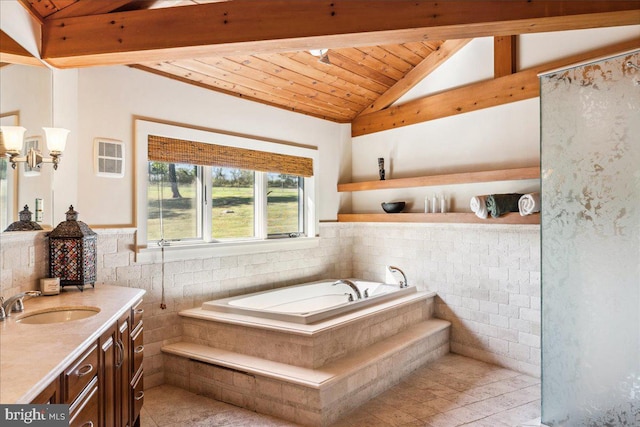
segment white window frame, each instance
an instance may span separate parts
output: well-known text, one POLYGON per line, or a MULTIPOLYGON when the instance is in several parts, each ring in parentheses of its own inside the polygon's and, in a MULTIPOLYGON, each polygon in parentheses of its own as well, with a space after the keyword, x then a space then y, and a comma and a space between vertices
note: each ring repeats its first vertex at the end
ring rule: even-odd
MULTIPOLYGON (((315 184, 315 177, 318 173, 319 154, 317 149, 291 144, 277 143, 240 136, 139 119, 134 120, 136 181, 137 257, 138 262, 183 259, 221 255, 232 255, 276 251, 286 249, 299 249, 318 246, 318 223, 317 204, 318 190, 315 184), (185 140, 309 158, 313 159, 313 176, 304 178, 304 236, 290 239, 267 239, 266 230, 256 229, 256 238, 247 240, 215 241, 211 238, 210 224, 203 224, 203 241, 178 242, 162 249, 147 242, 147 201, 148 141, 149 135, 153 135, 185 140)), ((267 185, 266 173, 256 172, 256 188, 267 185)), ((203 167, 202 180, 206 183, 211 182, 211 167, 203 167)), ((256 206, 263 206, 266 218, 266 202, 260 192, 256 192, 256 206)), ((207 184, 207 204, 210 204, 211 188, 207 184)))

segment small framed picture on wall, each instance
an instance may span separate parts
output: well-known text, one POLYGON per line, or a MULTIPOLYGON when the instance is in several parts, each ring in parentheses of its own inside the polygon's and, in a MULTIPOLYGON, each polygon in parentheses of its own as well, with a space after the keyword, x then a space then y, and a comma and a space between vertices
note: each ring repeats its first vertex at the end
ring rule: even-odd
MULTIPOLYGON (((24 139, 23 154, 24 156, 28 155, 29 151, 32 149, 40 153, 40 151, 42 136, 31 136, 24 139)), ((40 167, 30 167, 25 161, 24 166, 24 177, 35 176, 40 176, 40 167)))
POLYGON ((105 138, 94 138, 94 167, 96 175, 101 177, 116 178, 121 178, 124 176, 125 168, 125 155, 124 144, 122 141, 105 138))

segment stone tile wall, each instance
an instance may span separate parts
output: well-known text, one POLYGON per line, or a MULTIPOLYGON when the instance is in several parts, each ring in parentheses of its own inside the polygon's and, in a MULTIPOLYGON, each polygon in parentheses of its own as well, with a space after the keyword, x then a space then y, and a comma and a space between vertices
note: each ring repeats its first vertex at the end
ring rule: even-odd
MULTIPOLYGON (((164 266, 165 310, 160 308, 163 279, 163 264, 144 264, 135 262, 135 229, 98 230, 98 283, 111 284, 145 289, 145 386, 150 387, 164 382, 161 349, 164 344, 180 341, 182 332, 177 311, 198 306, 206 300, 326 278, 355 277, 372 280, 385 280, 384 266, 392 264, 404 269, 413 285, 438 292, 435 316, 452 322, 452 351, 538 376, 540 367, 540 260, 539 226, 398 224, 352 224, 324 223, 320 226, 320 247, 311 249, 166 262, 164 266)), ((21 290, 38 289, 38 279, 47 275, 48 249, 44 233, 0 233, 0 289, 3 296, 11 295, 21 290)))
POLYGON ((540 377, 540 243, 539 226, 517 225, 427 224, 353 224, 353 276, 372 280, 384 280, 386 265, 396 265, 404 270, 411 285, 437 292, 435 317, 452 322, 452 337, 451 348, 453 352, 496 364, 534 376, 540 377))

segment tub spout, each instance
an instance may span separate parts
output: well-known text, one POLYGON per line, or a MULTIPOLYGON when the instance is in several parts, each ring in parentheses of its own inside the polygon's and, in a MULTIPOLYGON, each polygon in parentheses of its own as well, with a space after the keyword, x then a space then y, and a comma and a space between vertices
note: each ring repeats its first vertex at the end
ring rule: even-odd
POLYGON ((403 277, 403 280, 399 282, 400 288, 402 288, 408 287, 408 282, 407 278, 405 274, 400 268, 393 266, 388 266, 388 268, 391 273, 395 272, 399 272, 403 277))
POLYGON ((362 294, 356 285, 356 284, 351 281, 347 279, 340 279, 332 284, 332 286, 334 286, 340 284, 345 284, 352 288, 356 295, 358 300, 362 299, 362 294))

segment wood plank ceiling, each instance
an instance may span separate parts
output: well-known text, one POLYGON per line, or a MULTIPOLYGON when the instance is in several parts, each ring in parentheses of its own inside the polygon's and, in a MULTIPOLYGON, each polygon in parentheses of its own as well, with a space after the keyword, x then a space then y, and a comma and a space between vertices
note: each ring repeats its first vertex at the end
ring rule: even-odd
MULTIPOLYGON (((119 62, 140 69, 216 91, 336 122, 353 124, 355 135, 403 125, 384 113, 405 93, 468 42, 467 34, 496 36, 496 79, 517 73, 515 39, 509 35, 529 31, 552 31, 634 23, 640 15, 639 2, 510 1, 513 10, 506 10, 501 2, 378 2, 379 9, 361 22, 354 22, 365 13, 369 4, 361 1, 306 2, 302 0, 262 1, 232 0, 226 4, 236 13, 247 15, 246 22, 235 18, 233 29, 227 26, 227 12, 210 3, 223 3, 217 0, 20 0, 43 24, 45 41, 55 45, 52 49, 83 45, 82 32, 103 27, 105 43, 117 41, 116 46, 100 51, 100 40, 92 40, 96 54, 86 53, 75 62, 76 66, 91 57, 85 65, 108 65, 120 43, 140 43, 142 47, 121 49, 141 52, 136 61, 119 62), (182 48, 177 40, 170 48, 171 60, 149 52, 162 52, 154 43, 163 25, 183 29, 176 34, 187 40, 182 48), (313 7, 330 7, 331 16, 320 15, 316 21, 335 18, 335 9, 343 19, 326 32, 313 19, 313 7), (315 34, 325 34, 334 46, 319 57, 299 45, 320 47, 315 34), (307 27, 298 25, 283 29, 284 15, 291 9, 291 16, 309 16, 307 27), (196 16, 184 13, 187 9, 195 11, 207 9, 213 18, 222 10, 225 21, 206 20, 203 24, 196 16), (153 25, 140 30, 142 11, 152 9, 170 10, 153 12, 153 25), (218 37, 254 47, 225 49, 230 41, 209 41, 218 37), (257 20, 255 27, 266 26, 254 39, 241 39, 252 33, 251 20, 257 20), (397 43, 379 43, 369 46, 360 42, 348 44, 355 40, 392 40, 397 43), (219 43, 223 51, 206 50, 196 45, 219 43), (401 25, 425 27, 422 23, 434 21, 434 28, 408 28, 401 25), (353 33, 337 42, 335 37, 348 33, 342 27, 353 29, 353 33), (388 123, 378 130, 371 118, 388 123), (145 38, 138 36, 150 29, 157 32, 145 38), (186 35, 191 26, 198 35, 186 35), (453 34, 452 40, 443 40, 445 34, 453 34), (133 25, 137 33, 125 33, 133 25), (186 56, 184 52, 208 52, 186 56), (432 9, 442 13, 442 17, 431 13, 432 9), (419 7, 414 14, 408 7, 419 7), (406 9, 396 11, 401 3, 406 9)), ((72 57, 61 52, 57 61, 64 61, 72 57)), ((497 84, 491 90, 500 90, 503 85, 497 84)), ((64 62, 49 61, 56 66, 64 62)))
MULTIPOLYGON (((440 49, 443 42, 439 40, 378 46, 326 50, 322 56, 315 56, 309 51, 214 57, 160 61, 142 62, 130 66, 217 91, 293 111, 341 123, 349 123, 359 114, 373 103, 427 57, 440 49)), ((187 6, 195 4, 212 3, 220 0, 166 1, 144 1, 118 0, 108 1, 54 0, 27 0, 33 11, 43 20, 67 17, 84 16, 118 11, 187 6)))
POLYGON ((424 59, 440 48, 442 41, 430 41, 394 45, 336 49, 327 50, 324 62, 306 50, 299 52, 201 58, 189 60, 161 61, 137 64, 136 67, 176 78, 216 90, 313 116, 344 123, 350 122, 424 59))

